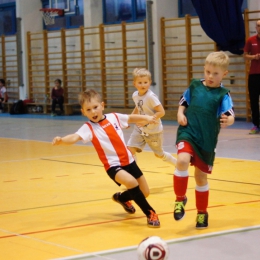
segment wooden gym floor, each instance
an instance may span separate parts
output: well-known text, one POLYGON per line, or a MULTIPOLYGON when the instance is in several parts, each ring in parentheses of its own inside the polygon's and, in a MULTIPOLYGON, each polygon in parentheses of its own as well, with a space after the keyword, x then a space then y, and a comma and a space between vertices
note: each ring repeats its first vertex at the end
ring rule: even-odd
MULTIPOLYGON (((110 199, 113 194, 124 189, 115 185, 106 174, 91 144, 86 145, 62 146, 52 147, 51 142, 54 136, 59 135, 63 136, 76 131, 86 120, 81 116, 52 117, 43 115, 29 115, 11 116, 7 114, 0 114, 0 206, 0 259, 24 259, 28 260, 63 259, 89 259, 132 260, 136 259, 136 249, 139 242, 147 236, 156 235, 167 241, 170 249, 170 259, 188 260, 192 259, 259 259, 260 251, 259 243, 260 231, 260 135, 248 135, 251 124, 239 120, 231 127, 221 131, 213 173, 209 178, 210 189, 209 212, 209 227, 204 230, 195 230, 196 211, 195 206, 193 168, 190 166, 190 176, 187 194, 188 198, 185 218, 179 222, 174 221, 172 214, 175 199, 172 187, 173 167, 154 157, 148 148, 138 156, 138 163, 146 176, 151 192, 148 200, 158 213, 161 223, 161 229, 152 229, 147 227, 145 217, 138 207, 135 215, 129 215, 117 204, 110 199)), ((177 126, 176 122, 164 121, 164 149, 176 156, 175 137, 177 126)), ((127 140, 133 127, 124 131, 127 140)))

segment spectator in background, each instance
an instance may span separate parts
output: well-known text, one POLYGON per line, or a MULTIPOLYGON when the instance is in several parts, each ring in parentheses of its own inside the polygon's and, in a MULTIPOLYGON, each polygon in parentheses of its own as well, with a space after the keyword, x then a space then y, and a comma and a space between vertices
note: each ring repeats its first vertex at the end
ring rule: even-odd
POLYGON ((259 107, 260 85, 260 20, 257 20, 256 24, 256 28, 257 34, 253 36, 250 37, 246 42, 244 49, 244 58, 249 61, 251 62, 250 67, 248 81, 248 87, 250 102, 252 117, 253 128, 250 130, 249 134, 257 134, 260 132, 259 117, 259 107))
POLYGON ((64 114, 63 104, 64 102, 64 95, 63 97, 64 91, 62 87, 61 88, 62 81, 60 79, 56 79, 54 82, 55 84, 55 88, 54 86, 51 93, 52 105, 52 111, 51 116, 55 116, 57 115, 55 111, 56 107, 57 103, 58 104, 60 109, 60 113, 61 115, 64 114))
POLYGON ((7 90, 5 86, 5 81, 4 79, 0 79, 0 113, 4 112, 3 111, 3 103, 9 102, 8 101, 8 97, 7 90))

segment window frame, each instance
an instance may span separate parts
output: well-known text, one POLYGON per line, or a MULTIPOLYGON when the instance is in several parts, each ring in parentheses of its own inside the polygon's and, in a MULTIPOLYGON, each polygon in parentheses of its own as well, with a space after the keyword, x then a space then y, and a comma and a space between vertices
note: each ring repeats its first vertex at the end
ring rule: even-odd
POLYGON ((7 33, 0 34, 0 36, 3 35, 7 36, 14 35, 17 33, 16 15, 16 4, 15 2, 12 2, 8 3, 0 4, 0 9, 4 9, 1 11, 11 11, 12 15, 11 16, 12 24, 12 28, 11 32, 7 33))
MULTIPOLYGON (((106 0, 102 0, 103 10, 103 22, 105 25, 116 24, 121 24, 122 22, 123 21, 127 23, 139 22, 145 20, 146 18, 146 12, 145 15, 143 18, 137 18, 137 0, 131 0, 131 10, 132 18, 127 20, 119 20, 111 22, 107 22, 106 11, 106 0)), ((114 2, 120 0, 113 0, 114 2)))

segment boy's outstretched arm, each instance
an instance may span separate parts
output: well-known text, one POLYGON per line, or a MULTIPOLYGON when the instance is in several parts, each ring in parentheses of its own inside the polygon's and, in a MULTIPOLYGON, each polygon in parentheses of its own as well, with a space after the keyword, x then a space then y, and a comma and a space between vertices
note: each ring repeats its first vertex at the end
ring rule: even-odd
POLYGON ((68 135, 64 137, 60 137, 58 136, 53 139, 52 144, 53 145, 60 145, 62 144, 67 145, 71 145, 83 139, 77 134, 71 134, 69 135, 68 135))
POLYGON ((157 122, 155 122, 156 120, 154 116, 144 115, 130 114, 128 119, 128 123, 133 123, 146 125, 147 124, 154 124, 157 122))

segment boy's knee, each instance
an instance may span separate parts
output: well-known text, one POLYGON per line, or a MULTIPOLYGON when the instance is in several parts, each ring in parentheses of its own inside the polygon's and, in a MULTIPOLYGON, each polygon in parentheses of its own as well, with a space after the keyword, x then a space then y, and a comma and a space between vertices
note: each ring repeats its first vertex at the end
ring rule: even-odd
POLYGON ((125 187, 126 185, 127 189, 131 189, 134 188, 139 185, 136 179, 134 178, 130 179, 132 180, 129 179, 129 180, 125 182, 125 187))
POLYGON ((150 194, 150 190, 148 189, 144 191, 142 191, 145 197, 147 198, 150 194))

